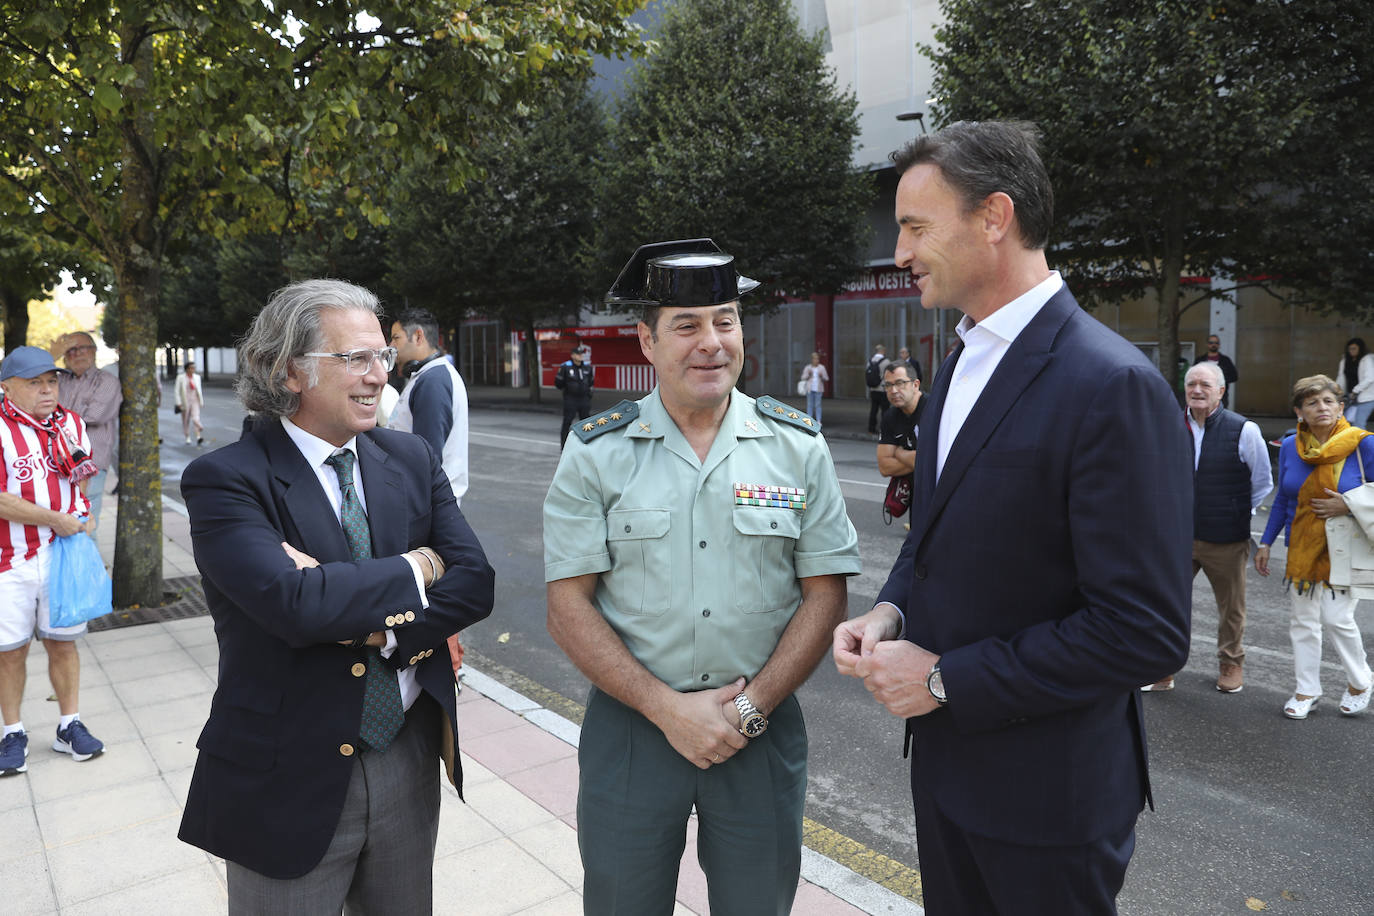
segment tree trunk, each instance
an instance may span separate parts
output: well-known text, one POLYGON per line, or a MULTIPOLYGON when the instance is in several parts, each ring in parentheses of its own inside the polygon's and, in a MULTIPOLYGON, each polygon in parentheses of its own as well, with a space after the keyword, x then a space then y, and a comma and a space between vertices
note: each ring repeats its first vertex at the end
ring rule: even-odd
POLYGON ((1181 390, 1180 380, 1182 373, 1178 364, 1179 356, 1179 345, 1178 332, 1181 302, 1181 274, 1183 262, 1182 248, 1176 250, 1171 247, 1166 253, 1161 266, 1161 281, 1158 287, 1159 302, 1158 307, 1158 368, 1177 395, 1181 390))
POLYGON ((9 353, 15 348, 26 344, 29 321, 27 298, 17 290, 4 286, 0 286, 0 318, 4 324, 3 345, 5 353, 9 353))
MULTIPOLYGON (((113 574, 113 604, 118 607, 161 605, 162 601, 162 498, 155 357, 158 341, 158 321, 161 278, 158 191, 150 163, 140 151, 156 150, 150 116, 137 116, 123 124, 123 145, 120 252, 115 260, 118 286, 118 317, 121 385, 124 398, 120 413, 119 501, 113 574)), ((152 84, 152 41, 135 42, 130 34, 121 34, 121 40, 139 45, 133 61, 138 76, 126 90, 126 100, 136 112, 143 88, 152 84)))
POLYGON ((538 362, 538 348, 535 336, 535 327, 532 320, 525 323, 525 363, 528 369, 527 374, 527 380, 530 391, 530 403, 541 404, 541 387, 540 382, 541 368, 538 362))

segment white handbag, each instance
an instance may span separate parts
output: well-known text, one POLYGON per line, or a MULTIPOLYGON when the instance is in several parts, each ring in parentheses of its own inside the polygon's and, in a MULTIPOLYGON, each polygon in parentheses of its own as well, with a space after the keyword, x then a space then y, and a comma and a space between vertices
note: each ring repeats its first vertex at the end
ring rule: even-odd
POLYGON ((1354 597, 1374 600, 1374 543, 1369 539, 1374 531, 1374 483, 1367 480, 1358 445, 1355 452, 1360 465, 1362 485, 1340 494, 1350 510, 1350 515, 1330 518, 1325 521, 1326 535, 1331 568, 1329 582, 1333 587, 1350 588, 1354 597))

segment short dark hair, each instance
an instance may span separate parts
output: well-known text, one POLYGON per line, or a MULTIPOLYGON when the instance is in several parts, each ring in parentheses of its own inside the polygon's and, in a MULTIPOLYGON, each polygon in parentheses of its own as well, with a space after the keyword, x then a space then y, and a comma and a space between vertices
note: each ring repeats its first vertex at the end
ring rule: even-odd
POLYGON ((1030 249, 1043 249, 1047 244, 1053 220, 1053 193, 1047 172, 1039 153, 1040 131, 1033 123, 1024 121, 960 121, 909 142, 890 156, 899 177, 914 166, 928 163, 937 166, 945 182, 963 199, 966 213, 975 210, 994 192, 1006 193, 1014 205, 1014 214, 1022 242, 1030 249))
MULTIPOLYGON (((667 307, 674 308, 684 308, 680 306, 647 305, 643 307, 641 321, 649 327, 652 340, 657 341, 657 335, 658 325, 663 308, 667 307)), ((743 313, 738 299, 712 306, 702 306, 698 308, 717 309, 726 305, 733 306, 737 315, 742 321, 743 313)))
POLYGON ((440 337, 438 321, 429 310, 418 307, 403 309, 397 316, 395 321, 400 324, 404 333, 408 336, 418 329, 422 331, 427 342, 432 348, 436 349, 440 348, 440 337))
POLYGON ((909 365, 905 362, 893 361, 883 371, 884 377, 888 374, 900 371, 904 373, 905 377, 909 380, 914 380, 909 365))

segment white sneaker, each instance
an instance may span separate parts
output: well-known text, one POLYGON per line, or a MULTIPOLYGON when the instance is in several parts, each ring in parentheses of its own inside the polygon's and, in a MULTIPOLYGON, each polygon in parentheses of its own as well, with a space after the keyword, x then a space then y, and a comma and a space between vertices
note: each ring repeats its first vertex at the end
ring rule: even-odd
POLYGON ((190 445, 192 444, 192 440, 190 436, 189 435, 185 437, 185 444, 190 445))

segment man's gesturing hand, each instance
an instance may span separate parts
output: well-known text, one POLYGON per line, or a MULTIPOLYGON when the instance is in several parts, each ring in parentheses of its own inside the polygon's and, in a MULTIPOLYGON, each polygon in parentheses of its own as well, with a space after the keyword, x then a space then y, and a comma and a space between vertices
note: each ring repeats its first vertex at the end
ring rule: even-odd
POLYGON ((880 642, 894 639, 900 631, 900 618, 895 608, 888 604, 882 604, 862 616, 842 622, 833 632, 832 657, 840 674, 850 676, 862 676, 857 673, 856 666, 862 658, 869 656, 880 642))
POLYGON ((906 640, 890 640, 877 644, 871 653, 862 657, 855 665, 855 675, 862 678, 866 689, 892 714, 902 718, 923 715, 940 707, 927 688, 926 681, 931 669, 940 660, 938 656, 906 640))

